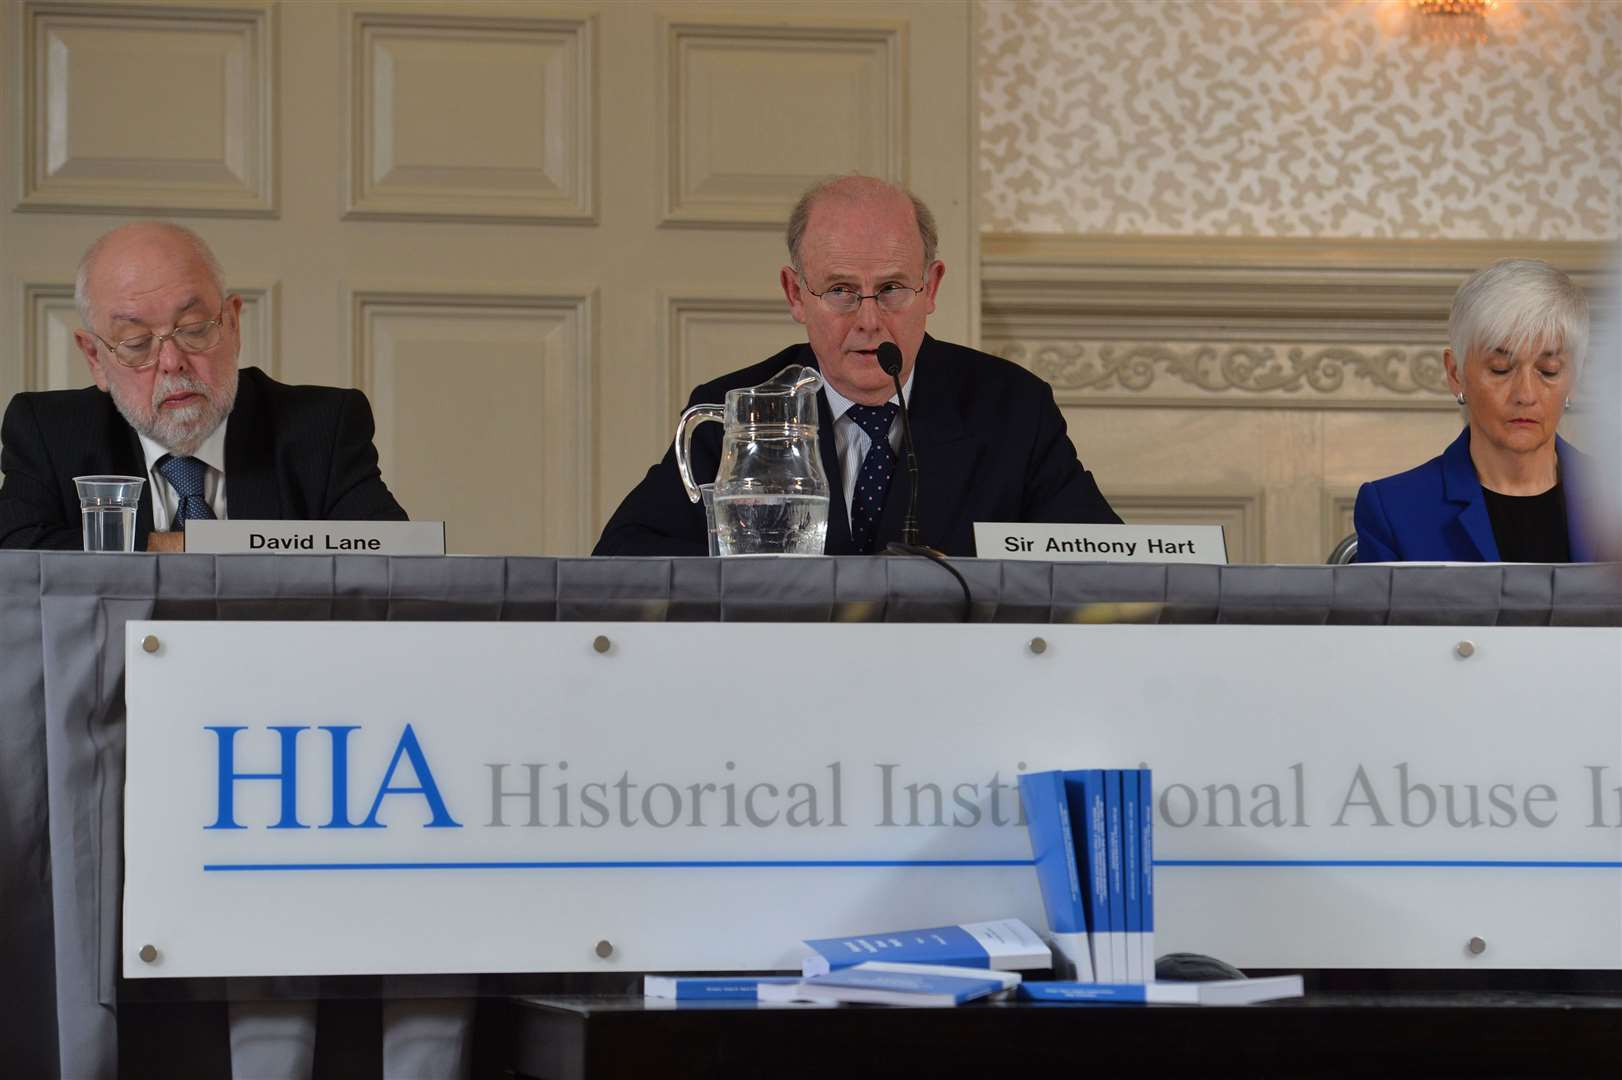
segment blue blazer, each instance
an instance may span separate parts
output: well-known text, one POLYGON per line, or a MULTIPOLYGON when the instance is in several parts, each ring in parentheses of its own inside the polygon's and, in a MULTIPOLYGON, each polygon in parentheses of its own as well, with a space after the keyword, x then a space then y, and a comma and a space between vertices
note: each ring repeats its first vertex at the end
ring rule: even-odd
MULTIPOLYGON (((1443 454, 1410 471, 1361 485, 1354 510, 1359 562, 1432 561, 1501 561, 1481 486, 1469 453, 1470 432, 1467 426, 1443 454)), ((1586 460, 1557 435, 1556 448, 1561 480, 1566 495, 1568 535, 1573 562, 1594 561, 1594 550, 1582 527, 1577 505, 1582 492, 1580 477, 1586 475, 1586 460)))

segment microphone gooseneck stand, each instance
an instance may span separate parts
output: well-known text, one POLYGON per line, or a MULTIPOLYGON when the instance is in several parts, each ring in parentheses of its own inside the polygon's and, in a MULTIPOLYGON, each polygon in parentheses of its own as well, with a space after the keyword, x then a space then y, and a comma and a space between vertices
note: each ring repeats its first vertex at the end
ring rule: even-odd
POLYGON ((903 363, 899 347, 887 341, 879 346, 877 357, 881 369, 890 375, 894 384, 903 428, 902 432, 910 489, 908 505, 903 524, 901 541, 886 544, 884 555, 922 557, 944 568, 957 582, 963 594, 963 612, 960 622, 969 622, 972 615, 972 596, 966 580, 941 551, 927 546, 922 541, 918 524, 919 470, 917 453, 910 426, 910 417, 900 378, 903 363))

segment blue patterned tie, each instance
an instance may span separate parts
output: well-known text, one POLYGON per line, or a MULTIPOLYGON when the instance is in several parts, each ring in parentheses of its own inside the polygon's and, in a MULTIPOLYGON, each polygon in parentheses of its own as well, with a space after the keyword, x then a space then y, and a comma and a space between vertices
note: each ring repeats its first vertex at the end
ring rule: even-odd
POLYGON ((897 461, 890 443, 890 430, 899 407, 893 402, 879 406, 850 405, 846 413, 873 441, 861 464, 852 497, 850 526, 853 544, 858 552, 871 553, 878 523, 897 461))
POLYGON ((186 520, 214 519, 215 515, 204 496, 207 465, 196 457, 176 457, 166 454, 157 464, 157 468, 175 492, 178 499, 177 509, 171 524, 171 529, 184 530, 186 520))

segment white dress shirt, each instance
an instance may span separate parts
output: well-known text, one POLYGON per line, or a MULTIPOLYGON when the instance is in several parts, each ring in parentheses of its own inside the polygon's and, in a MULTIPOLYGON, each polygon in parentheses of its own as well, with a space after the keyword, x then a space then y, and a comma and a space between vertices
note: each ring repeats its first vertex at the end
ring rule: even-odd
MULTIPOLYGON (((225 441, 228 417, 192 455, 207 466, 204 482, 204 496, 217 519, 227 519, 225 463, 225 441)), ((158 460, 172 453, 167 448, 141 434, 140 441, 144 453, 148 479, 152 494, 153 531, 168 531, 178 509, 179 497, 157 467, 158 460)))
MULTIPOLYGON (((824 379, 823 388, 832 414, 835 448, 840 464, 841 484, 848 521, 859 470, 872 441, 864 429, 847 415, 847 411, 854 403, 840 394, 824 379)), ((899 412, 890 425, 889 442, 899 461, 902 435, 902 428, 899 412)), ((903 385, 902 392, 909 406, 914 370, 903 385)), ((897 397, 892 394, 888 402, 897 403, 897 397)))

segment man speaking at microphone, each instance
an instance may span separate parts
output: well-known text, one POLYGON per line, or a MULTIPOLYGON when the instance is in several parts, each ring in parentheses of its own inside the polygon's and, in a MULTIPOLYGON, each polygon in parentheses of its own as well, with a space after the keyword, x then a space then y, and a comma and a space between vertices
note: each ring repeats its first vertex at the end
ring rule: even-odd
MULTIPOLYGON (((946 268, 936 257, 937 233, 932 214, 915 195, 874 177, 847 176, 817 184, 803 195, 790 217, 786 238, 791 262, 778 274, 792 317, 806 328, 808 342, 789 347, 769 359, 695 388, 688 404, 723 401, 727 390, 761 384, 791 362, 815 366, 825 380, 819 399, 819 446, 831 489, 825 554, 873 554, 900 538, 912 495, 895 384, 900 381, 918 457, 918 539, 954 557, 974 555, 974 522, 1119 523, 1119 519, 1079 461, 1050 388, 1043 380, 1009 361, 931 338, 924 331, 946 268), (901 366, 894 377, 882 368, 878 350, 887 342, 899 349, 901 366)), ((609 519, 594 555, 706 555, 708 547, 704 509, 687 498, 671 449, 609 519)), ((713 479, 719 465, 721 427, 705 423, 693 433, 692 468, 700 483, 713 479)))

